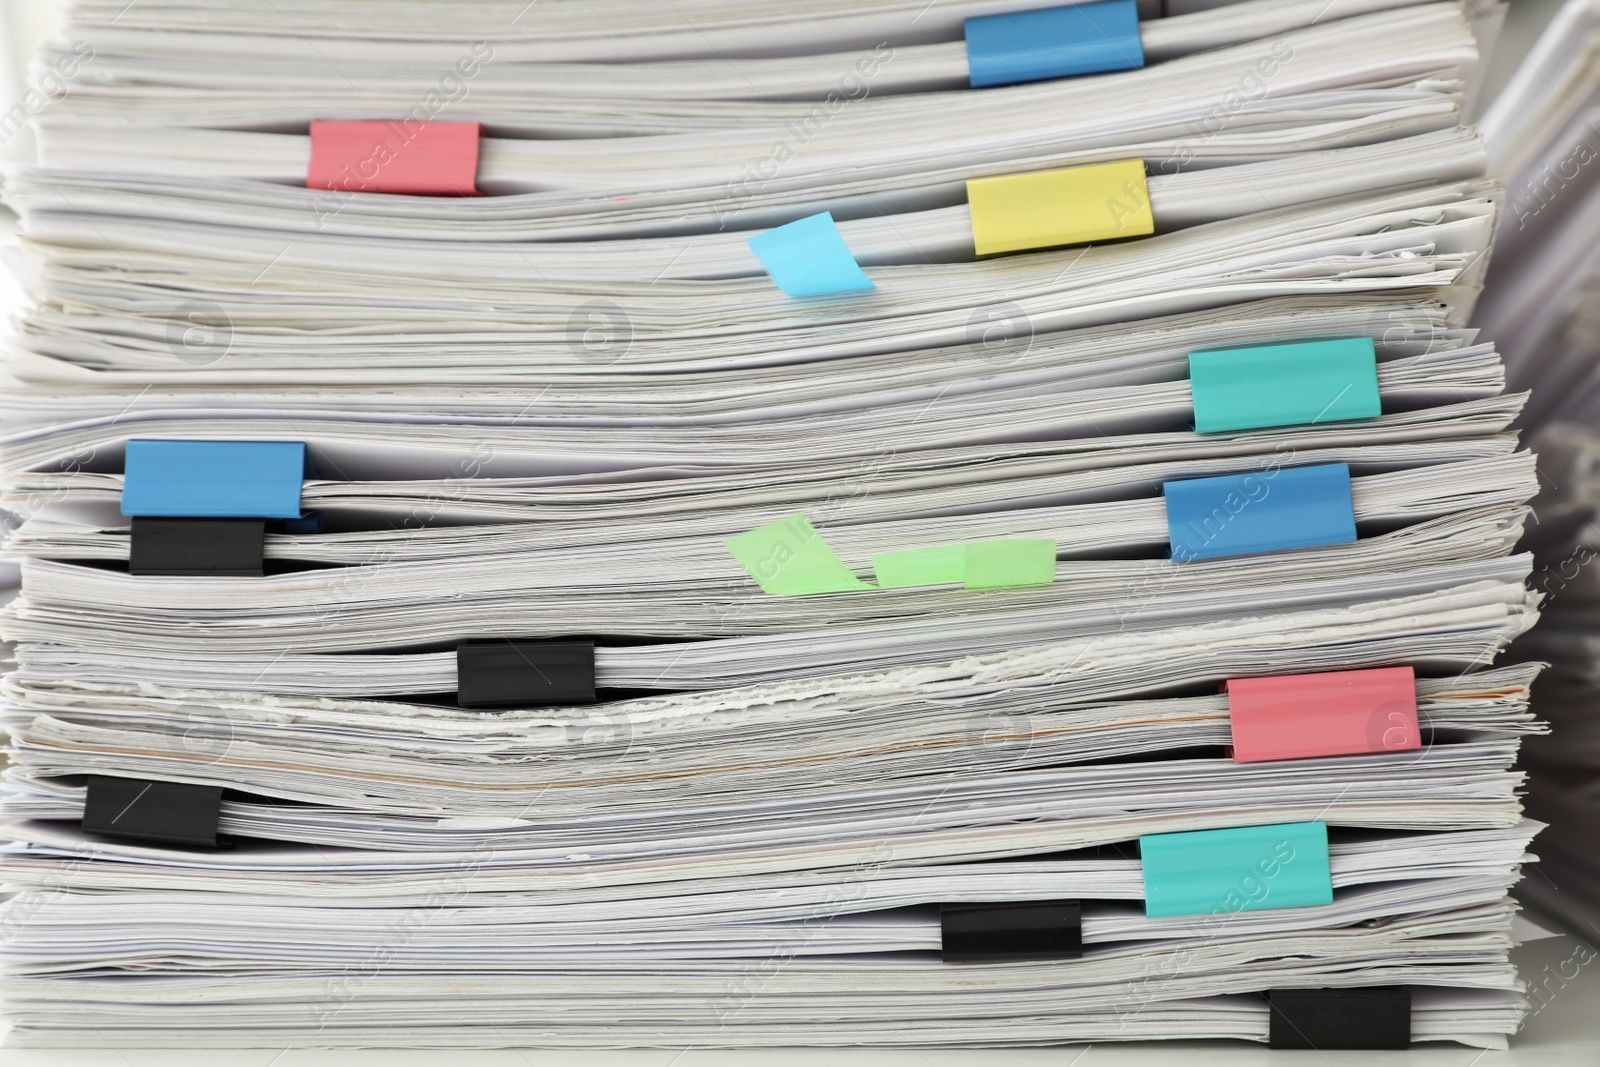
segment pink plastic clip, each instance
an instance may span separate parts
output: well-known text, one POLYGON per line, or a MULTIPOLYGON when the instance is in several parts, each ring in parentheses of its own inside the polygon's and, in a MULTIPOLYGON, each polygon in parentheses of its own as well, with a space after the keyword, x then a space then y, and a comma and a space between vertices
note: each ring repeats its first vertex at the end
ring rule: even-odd
POLYGON ((480 124, 476 122, 448 122, 399 119, 383 121, 312 121, 311 126, 311 154, 306 183, 308 188, 361 192, 443 196, 475 196, 479 156, 480 124))
POLYGON ((1240 763, 1336 755, 1413 750, 1421 747, 1413 668, 1399 667, 1230 680, 1223 686, 1229 697, 1234 760, 1240 763))

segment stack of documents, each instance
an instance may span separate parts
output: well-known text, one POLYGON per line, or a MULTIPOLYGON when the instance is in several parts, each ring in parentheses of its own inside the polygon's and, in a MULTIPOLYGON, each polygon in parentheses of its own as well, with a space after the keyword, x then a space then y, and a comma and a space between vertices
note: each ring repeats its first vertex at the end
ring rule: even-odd
POLYGON ((1519 891, 1531 904, 1588 938, 1600 923, 1600 867, 1593 844, 1600 829, 1600 724, 1594 712, 1600 689, 1600 592, 1595 565, 1600 542, 1600 276, 1600 2, 1568 0, 1529 54, 1527 62, 1482 120, 1495 171, 1507 185, 1508 210, 1501 221, 1495 258, 1477 319, 1506 355, 1508 374, 1519 387, 1533 390, 1522 420, 1540 453, 1541 490, 1524 545, 1536 553, 1534 585, 1547 601, 1545 621, 1517 646, 1518 657, 1551 664, 1537 691, 1538 711, 1557 725, 1559 739, 1529 746, 1530 807, 1552 825, 1540 848, 1548 863, 1519 891))
POLYGON ((1333 1050, 1444 1041, 1503 1048, 1527 1007, 1508 954, 1515 885, 1539 824, 1522 815, 1519 746, 1547 731, 1528 706, 1539 665, 1495 661, 1540 615, 1531 552, 1516 549, 1540 480, 1512 427, 1526 406, 1495 345, 1468 327, 1506 201, 1482 138, 1461 119, 1500 5, 1402 0, 1254 0, 1163 18, 1130 0, 1063 6, 1026 0, 646 2, 136 5, 84 0, 37 68, 67 86, 38 117, 39 161, 6 176, 29 302, 5 359, 0 506, 21 520, 2 548, 22 580, 0 623, 17 663, 0 684, 0 722, 8 736, 0 990, 15 1041, 38 1045, 1002 1045, 1213 1036, 1333 1050))

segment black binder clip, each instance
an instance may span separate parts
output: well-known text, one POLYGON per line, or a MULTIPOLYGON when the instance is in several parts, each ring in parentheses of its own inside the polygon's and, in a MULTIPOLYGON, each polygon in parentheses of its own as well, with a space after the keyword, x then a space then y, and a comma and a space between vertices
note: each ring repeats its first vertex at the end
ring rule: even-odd
POLYGON ((460 642, 457 647, 457 704, 465 708, 595 703, 596 698, 594 641, 499 639, 482 639, 460 642))
POLYGON ((134 517, 131 522, 129 572, 134 575, 178 575, 261 576, 264 572, 264 546, 265 520, 236 519, 152 518, 134 517))
POLYGON ((181 783, 100 776, 89 776, 82 825, 84 832, 105 836, 163 843, 217 848, 222 788, 181 783))
POLYGON ((1077 959, 1082 957, 1081 904, 1076 899, 1009 903, 946 904, 940 905, 941 953, 943 962, 990 962, 1077 959))
POLYGON ((1267 994, 1270 1016, 1268 1046, 1273 1049, 1324 1050, 1389 1050, 1409 1048, 1411 1037, 1411 999, 1407 987, 1389 986, 1341 989, 1328 988, 1271 990, 1267 994))

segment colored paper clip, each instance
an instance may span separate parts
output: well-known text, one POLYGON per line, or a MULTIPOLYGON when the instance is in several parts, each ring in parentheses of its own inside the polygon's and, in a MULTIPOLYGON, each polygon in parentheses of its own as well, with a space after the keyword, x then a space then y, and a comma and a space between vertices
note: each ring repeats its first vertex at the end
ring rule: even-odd
POLYGON ((1333 900, 1326 823, 1308 822, 1201 831, 1146 835, 1139 838, 1147 917, 1160 917, 1231 913, 1329 904, 1333 900))
POLYGON ((1357 540, 1348 466, 1340 463, 1166 482, 1163 487, 1172 559, 1179 561, 1215 558, 1353 542, 1357 540))
POLYGON ((985 255, 1146 235, 1155 232, 1143 161, 1133 160, 968 180, 967 189, 976 254, 985 255))
POLYGON ((1190 353, 1189 364, 1196 431, 1210 433, 1269 427, 1307 425, 1377 417, 1381 412, 1374 344, 1370 338, 1363 337, 1190 353))
POLYGON ((1225 685, 1229 702, 1234 761, 1253 762, 1338 755, 1414 750, 1421 747, 1414 672, 1410 666, 1252 678, 1230 679, 1225 685))
POLYGON ((1309 1050, 1388 1050, 1409 1048, 1411 1041, 1411 998, 1408 988, 1400 986, 1302 989, 1276 989, 1268 991, 1269 1017, 1269 1048, 1309 1050))
POLYGON ((1081 904, 1076 900, 959 904, 940 905, 941 955, 945 963, 1075 959, 1082 957, 1081 904))
POLYGON ((340 191, 435 196, 479 196, 476 181, 479 162, 481 126, 476 122, 418 121, 411 118, 379 121, 312 121, 310 129, 311 150, 306 182, 308 188, 340 191))
POLYGON ((457 704, 463 708, 592 704, 596 701, 595 645, 593 641, 510 639, 467 640, 457 645, 457 704))
POLYGON ((127 442, 121 510, 125 516, 231 518, 301 518, 300 496, 307 463, 306 447, 303 442, 249 441, 132 440, 127 442))
POLYGON ((222 789, 218 787, 174 782, 91 775, 88 779, 81 828, 86 833, 127 839, 213 848, 217 847, 222 789))
POLYGON ((747 243, 774 282, 789 296, 812 296, 874 289, 874 284, 862 271, 838 230, 829 212, 822 212, 748 238, 747 243))
POLYGON ((971 88, 982 88, 1144 67, 1136 0, 1106 0, 1094 3, 966 18, 965 35, 971 88))

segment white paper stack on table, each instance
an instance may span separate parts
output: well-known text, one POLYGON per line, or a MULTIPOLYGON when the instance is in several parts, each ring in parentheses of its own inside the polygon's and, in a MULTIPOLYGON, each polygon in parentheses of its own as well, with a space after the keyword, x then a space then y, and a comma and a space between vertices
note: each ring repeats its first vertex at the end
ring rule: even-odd
POLYGON ((1538 665, 1493 664, 1540 611, 1519 540, 1537 482, 1498 351, 1467 328, 1502 201, 1478 133, 1461 124, 1491 7, 1398 0, 1255 0, 1170 19, 1111 3, 550 3, 241 6, 196 0, 130 10, 86 0, 39 66, 72 86, 39 117, 40 162, 7 175, 33 295, 7 357, 0 505, 24 518, 4 547, 23 583, 0 623, 18 664, 0 686, 6 732, 3 997, 16 1041, 39 1045, 999 1045, 1214 1036, 1332 1050, 1447 1040, 1503 1048, 1527 1007, 1508 957, 1513 887, 1539 824, 1522 817, 1516 761, 1538 665))
POLYGON ((1590 0, 1569 0, 1551 22, 1512 81, 1485 114, 1484 126, 1497 172, 1508 186, 1508 210, 1501 222, 1495 263, 1477 318, 1507 355, 1508 374, 1518 387, 1533 390, 1522 420, 1542 455, 1537 525, 1530 525, 1524 544, 1537 555, 1534 583, 1550 605, 1543 624, 1516 647, 1518 657, 1552 664, 1536 693, 1540 713, 1559 725, 1559 740, 1529 747, 1530 805, 1552 825, 1541 851, 1548 860, 1540 878, 1530 879, 1520 891, 1533 906, 1587 938, 1600 926, 1600 869, 1593 844, 1600 827, 1600 745, 1595 708, 1600 686, 1600 590, 1593 565, 1600 546, 1600 376, 1600 180, 1600 5, 1590 0))

